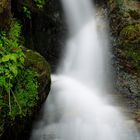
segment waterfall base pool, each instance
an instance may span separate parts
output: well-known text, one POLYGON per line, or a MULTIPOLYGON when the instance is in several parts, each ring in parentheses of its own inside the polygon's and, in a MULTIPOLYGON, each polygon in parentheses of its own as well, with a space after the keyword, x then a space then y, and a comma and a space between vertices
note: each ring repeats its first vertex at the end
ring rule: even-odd
POLYGON ((124 117, 122 113, 114 107, 106 103, 107 102, 99 97, 103 95, 99 90, 90 88, 82 83, 70 77, 61 76, 57 77, 54 77, 54 81, 52 87, 50 95, 47 101, 44 105, 43 109, 40 115, 39 121, 35 123, 31 138, 31 140, 105 140, 103 139, 112 140, 139 140, 139 135, 134 122, 129 120, 129 119, 124 117), (95 96, 98 94, 100 96, 95 96))

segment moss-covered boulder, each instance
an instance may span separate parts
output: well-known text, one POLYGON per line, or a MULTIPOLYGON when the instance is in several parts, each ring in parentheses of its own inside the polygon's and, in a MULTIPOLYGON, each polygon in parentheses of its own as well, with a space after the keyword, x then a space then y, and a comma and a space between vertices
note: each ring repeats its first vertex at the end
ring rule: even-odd
MULTIPOLYGON (((39 111, 42 103, 44 102, 48 95, 49 94, 51 81, 50 76, 50 67, 46 60, 38 53, 34 51, 23 48, 23 49, 25 56, 25 71, 27 71, 25 75, 24 77, 23 75, 24 80, 24 84, 22 84, 22 76, 21 78, 19 77, 18 83, 14 84, 19 85, 20 89, 18 94, 15 91, 15 96, 17 101, 15 105, 12 101, 12 96, 11 98, 11 102, 12 110, 11 115, 8 115, 4 117, 3 122, 0 126, 1 130, 0 131, 0 139, 3 140, 10 140, 8 139, 15 140, 24 140, 29 138, 29 136, 32 125, 33 120, 36 115, 39 111), (35 82, 34 75, 32 75, 32 71, 36 73, 37 74, 36 76, 38 80, 38 93, 33 94, 32 91, 35 92, 33 86, 36 86, 36 84, 32 85, 32 81, 35 82), (19 107, 18 109, 17 102, 22 112, 21 114, 19 111, 19 107), (25 81, 28 76, 27 80, 31 80, 31 81, 25 81), (29 84, 25 85, 26 82, 29 84), (32 96, 36 96, 35 98, 32 96)), ((17 90, 18 92, 18 87, 17 90)))
POLYGON ((43 56, 42 56, 38 53, 34 51, 27 49, 24 48, 24 52, 26 57, 25 62, 26 60, 25 64, 27 68, 31 68, 37 72, 38 74, 39 88, 39 92, 40 100, 41 102, 44 101, 44 98, 45 100, 48 94, 49 93, 51 80, 50 79, 50 75, 51 69, 50 71, 50 66, 43 56))

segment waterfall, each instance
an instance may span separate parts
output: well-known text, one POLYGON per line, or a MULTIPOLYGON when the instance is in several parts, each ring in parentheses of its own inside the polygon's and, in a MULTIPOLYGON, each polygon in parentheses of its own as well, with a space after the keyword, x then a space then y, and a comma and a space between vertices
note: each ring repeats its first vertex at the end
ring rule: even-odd
POLYGON ((106 87, 108 82, 109 84, 108 77, 109 69, 107 53, 108 53, 108 42, 103 37, 104 32, 100 30, 101 31, 98 30, 97 25, 95 18, 95 13, 93 9, 91 1, 87 0, 62 0, 63 5, 65 10, 67 22, 68 24, 70 35, 66 45, 66 49, 63 59, 62 57, 62 62, 58 71, 58 73, 64 75, 64 74, 68 75, 72 77, 76 77, 81 80, 84 81, 89 84, 89 82, 93 86, 97 87, 101 89, 106 87))
POLYGON ((106 97, 110 91, 110 81, 109 75, 110 71, 109 60, 109 44, 107 38, 107 34, 106 30, 102 28, 102 22, 98 24, 93 3, 89 0, 62 0, 62 5, 63 5, 69 30, 69 37, 66 43, 66 48, 57 72, 52 78, 53 79, 51 92, 41 112, 37 121, 35 122, 31 137, 31 140, 139 140, 138 132, 136 128, 135 123, 125 116, 117 107, 110 104, 106 97))

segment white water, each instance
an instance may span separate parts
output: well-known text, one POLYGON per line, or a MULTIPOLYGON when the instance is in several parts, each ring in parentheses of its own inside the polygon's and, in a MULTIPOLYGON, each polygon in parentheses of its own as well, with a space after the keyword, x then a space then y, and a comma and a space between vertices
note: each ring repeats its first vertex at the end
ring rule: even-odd
POLYGON ((31 140, 139 140, 138 133, 135 126, 134 122, 123 116, 122 114, 116 107, 109 105, 108 101, 105 98, 108 94, 110 87, 109 80, 109 67, 108 50, 107 31, 97 28, 97 22, 95 16, 95 11, 93 10, 92 3, 88 0, 62 0, 67 19, 70 35, 66 47, 66 51, 63 58, 62 57, 62 62, 58 70, 57 75, 52 76, 53 81, 52 86, 51 92, 48 99, 44 105, 43 109, 37 122, 35 123, 31 138, 31 140))

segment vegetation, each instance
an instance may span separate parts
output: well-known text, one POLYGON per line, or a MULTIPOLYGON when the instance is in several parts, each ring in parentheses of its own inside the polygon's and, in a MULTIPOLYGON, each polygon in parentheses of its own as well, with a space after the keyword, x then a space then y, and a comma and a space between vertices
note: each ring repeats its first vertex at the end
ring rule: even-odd
MULTIPOLYGON (((31 122, 27 122, 32 118, 34 113, 38 110, 38 105, 40 105, 45 98, 45 94, 41 95, 46 89, 46 84, 48 89, 46 96, 49 91, 50 81, 49 73, 48 69, 48 65, 44 65, 47 63, 41 55, 36 55, 39 60, 35 60, 30 54, 38 54, 34 52, 23 47, 27 40, 25 36, 31 31, 31 27, 28 27, 28 31, 26 29, 26 25, 31 26, 31 22, 32 12, 38 12, 45 4, 46 0, 15 0, 9 1, 5 0, 1 0, 0 3, 0 139, 4 137, 5 140, 5 133, 11 133, 14 139, 16 140, 25 128, 27 123, 28 126, 31 122), (13 16, 17 16, 19 13, 23 16, 24 23, 20 17, 20 22, 13 16), (44 67, 37 67, 40 63, 41 61, 44 67), (44 76, 40 78, 40 74, 44 76), (17 132, 16 132, 15 128, 18 128, 17 132), (14 133, 19 133, 14 136, 14 133), (16 14, 11 12, 15 12, 16 10, 16 14), (27 55, 29 52, 29 57, 27 55), (43 86, 43 91, 42 89, 43 86)), ((30 46, 29 42, 27 45, 30 46)), ((25 132, 26 134, 26 129, 25 132)))
POLYGON ((140 42, 140 34, 139 36, 140 30, 140 23, 135 23, 137 24, 131 24, 124 27, 121 31, 119 36, 120 38, 120 42, 124 51, 125 55, 125 58, 128 59, 131 64, 131 66, 134 68, 132 69, 139 70, 140 66, 140 54, 139 56, 140 51, 138 45, 140 42))
POLYGON ((37 10, 42 9, 45 4, 46 0, 26 0, 22 2, 22 6, 23 10, 24 13, 27 18, 31 19, 31 16, 32 12, 37 10))
POLYGON ((123 38, 123 42, 127 43, 127 42, 131 43, 135 42, 133 43, 137 43, 140 42, 140 37, 139 39, 140 35, 139 36, 140 28, 140 23, 136 23, 138 24, 132 24, 128 25, 125 27, 124 27, 120 33, 120 37, 123 38))
POLYGON ((138 71, 139 71, 140 67, 140 54, 139 56, 140 52, 138 50, 134 50, 134 49, 135 48, 131 47, 129 48, 128 48, 124 51, 126 55, 126 57, 129 61, 134 69, 138 71))
POLYGON ((0 32, 0 121, 1 119, 0 126, 0 134, 2 134, 3 130, 6 126, 8 122, 6 122, 7 118, 9 119, 7 120, 13 120, 17 117, 23 117, 28 114, 30 116, 32 113, 32 108, 36 106, 37 105, 38 95, 37 89, 38 87, 37 77, 37 73, 34 71, 30 69, 26 69, 25 66, 24 62, 25 60, 25 56, 21 48, 20 43, 21 25, 14 19, 12 19, 11 25, 9 30, 0 32))
POLYGON ((140 15, 139 6, 139 2, 134 0, 109 0, 109 1, 108 5, 111 7, 110 9, 111 14, 110 14, 112 33, 117 39, 116 41, 118 48, 118 54, 119 58, 123 59, 126 61, 123 63, 127 64, 128 67, 125 67, 126 71, 131 71, 131 73, 139 73, 140 67, 140 57, 139 55, 140 51, 139 47, 140 39, 140 19, 139 21, 140 15))

